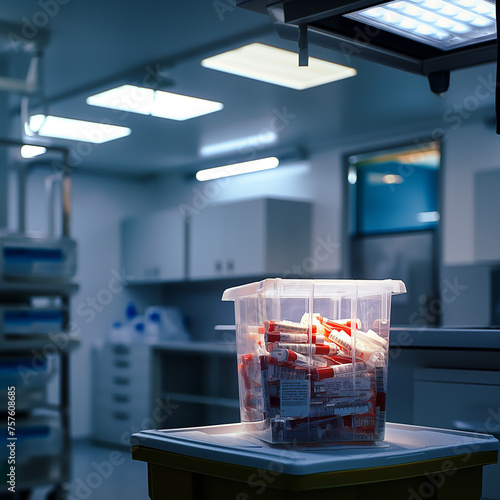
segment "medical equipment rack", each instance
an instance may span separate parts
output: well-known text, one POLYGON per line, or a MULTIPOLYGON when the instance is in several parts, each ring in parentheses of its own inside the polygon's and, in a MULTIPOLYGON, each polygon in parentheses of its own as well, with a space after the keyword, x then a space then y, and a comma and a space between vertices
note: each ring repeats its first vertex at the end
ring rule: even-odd
MULTIPOLYGON (((64 162, 57 162, 58 171, 47 176, 45 181, 48 203, 48 235, 30 234, 26 232, 26 214, 25 207, 27 174, 35 167, 42 165, 53 167, 56 163, 49 164, 37 162, 19 166, 17 179, 19 220, 18 231, 0 234, 0 378, 3 387, 0 413, 3 417, 7 428, 5 433, 6 445, 15 441, 15 493, 9 489, 8 474, 0 484, 0 499, 28 499, 35 488, 48 487, 47 500, 65 500, 68 494, 71 470, 70 408, 70 353, 79 343, 77 329, 70 323, 70 298, 79 288, 71 279, 76 271, 76 244, 70 237, 70 182, 69 153, 68 149, 47 146, 47 150, 63 154, 64 162), (61 187, 61 214, 56 213, 56 185, 61 187), (15 400, 15 406, 8 406, 9 397, 15 400), (62 228, 57 232, 56 222, 60 220, 62 228)), ((10 472, 8 449, 0 456, 3 472, 10 472)), ((14 140, 0 138, 0 146, 18 146, 25 144, 14 140)))

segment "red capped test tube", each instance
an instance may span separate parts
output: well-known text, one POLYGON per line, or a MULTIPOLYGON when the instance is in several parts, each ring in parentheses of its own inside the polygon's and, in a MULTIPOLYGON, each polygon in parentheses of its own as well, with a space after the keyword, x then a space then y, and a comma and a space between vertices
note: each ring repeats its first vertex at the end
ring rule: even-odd
POLYGON ((317 325, 311 325, 311 326, 284 320, 284 321, 264 321, 265 330, 268 332, 277 332, 300 333, 306 334, 310 331, 315 334, 317 330, 317 325))
MULTIPOLYGON (((353 366, 351 362, 347 364, 343 364, 325 367, 314 368, 312 372, 313 379, 317 381, 322 380, 326 378, 331 378, 342 374, 349 373, 353 373, 353 366)), ((362 362, 356 362, 354 368, 355 372, 358 373, 366 372, 367 370, 366 364, 362 362)))
POLYGON ((279 342, 275 344, 276 348, 280 349, 284 349, 291 350, 298 353, 304 354, 323 355, 332 356, 338 354, 338 349, 337 345, 333 343, 321 344, 303 344, 285 343, 279 342))
POLYGON ((297 333, 275 332, 266 332, 265 337, 265 342, 279 342, 302 343, 306 344, 310 342, 310 341, 314 344, 323 344, 325 341, 325 337, 322 335, 316 335, 314 334, 310 336, 306 333, 297 333), (308 338, 311 337, 311 340, 308 338))
POLYGON ((327 360, 323 358, 311 357, 289 350, 285 349, 276 349, 272 351, 271 356, 276 359, 280 362, 284 362, 296 364, 298 366, 309 367, 307 366, 320 367, 326 367, 328 364, 327 360))

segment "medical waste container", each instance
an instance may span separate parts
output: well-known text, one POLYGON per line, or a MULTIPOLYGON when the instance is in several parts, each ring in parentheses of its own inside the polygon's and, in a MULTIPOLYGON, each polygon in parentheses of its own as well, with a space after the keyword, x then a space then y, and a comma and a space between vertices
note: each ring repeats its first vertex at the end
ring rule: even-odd
POLYGON ((407 292, 404 283, 396 280, 293 280, 274 278, 231 288, 224 292, 222 300, 234 300, 241 421, 246 431, 267 442, 273 443, 371 442, 384 440, 391 296, 407 292))

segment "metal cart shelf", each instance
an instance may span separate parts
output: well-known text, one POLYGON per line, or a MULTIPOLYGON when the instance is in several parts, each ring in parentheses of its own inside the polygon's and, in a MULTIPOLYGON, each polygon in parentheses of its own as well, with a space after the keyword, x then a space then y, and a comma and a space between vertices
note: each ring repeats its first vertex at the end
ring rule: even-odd
MULTIPOLYGON (((76 244, 69 236, 70 189, 68 151, 62 148, 48 148, 64 155, 65 168, 58 176, 50 175, 46 184, 49 206, 49 235, 28 235, 25 230, 25 182, 29 165, 19 169, 19 231, 0 233, 0 380, 3 387, 0 411, 7 425, 9 416, 8 393, 15 394, 15 409, 12 413, 14 419, 4 435, 5 445, 15 441, 15 491, 9 490, 5 478, 0 484, 0 498, 27 499, 36 487, 51 487, 46 499, 62 500, 67 497, 71 471, 70 410, 70 353, 79 343, 78 334, 70 328, 70 298, 79 288, 72 280, 76 270, 76 244), (59 182, 62 190, 62 218, 55 217, 54 188, 59 182), (50 401, 48 387, 55 377, 58 387, 57 402, 50 401), (62 221, 61 234, 56 235, 54 220, 62 221)), ((4 478, 8 477, 8 461, 3 450, 0 468, 4 478)), ((24 144, 13 140, 0 140, 0 145, 17 146, 24 144)))

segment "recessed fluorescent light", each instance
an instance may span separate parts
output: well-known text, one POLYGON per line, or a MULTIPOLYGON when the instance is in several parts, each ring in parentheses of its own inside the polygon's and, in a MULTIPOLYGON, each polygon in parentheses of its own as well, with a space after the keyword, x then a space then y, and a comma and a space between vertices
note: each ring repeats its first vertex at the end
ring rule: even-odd
POLYGON ((130 85, 123 85, 88 97, 86 100, 87 104, 97 106, 136 113, 181 121, 211 113, 223 109, 223 104, 219 102, 168 92, 130 85))
POLYGON ((236 139, 208 145, 202 146, 199 153, 203 156, 213 156, 219 154, 227 153, 233 151, 242 151, 251 148, 257 148, 277 142, 278 135, 274 132, 269 130, 256 135, 236 139))
POLYGON ((259 43, 254 43, 204 59, 201 64, 205 67, 299 90, 305 89, 350 77, 356 75, 356 70, 348 67, 311 57, 309 59, 309 65, 305 67, 298 67, 297 53, 259 43))
POLYGON ((249 173, 265 170, 272 169, 279 165, 279 160, 275 157, 269 157, 260 159, 217 167, 201 170, 196 173, 196 179, 200 181, 206 181, 226 177, 249 173))
POLYGON ((154 90, 152 89, 128 85, 123 85, 88 97, 85 102, 90 105, 147 115, 151 114, 154 98, 154 90))
POLYGON ((128 136, 131 132, 130 128, 102 123, 92 122, 80 120, 64 118, 55 116, 38 114, 34 115, 29 118, 29 125, 25 131, 30 135, 37 134, 42 136, 96 143, 103 143, 123 137, 128 136))
POLYGON ((364 23, 438 48, 442 50, 448 50, 471 44, 494 39, 496 35, 495 12, 495 4, 486 0, 398 0, 370 7, 344 16, 364 23))
POLYGON ((45 153, 46 152, 46 148, 41 146, 27 145, 23 145, 21 148, 20 153, 23 158, 28 159, 45 153))

